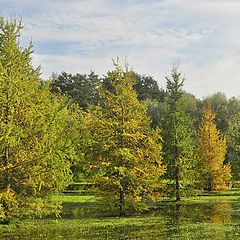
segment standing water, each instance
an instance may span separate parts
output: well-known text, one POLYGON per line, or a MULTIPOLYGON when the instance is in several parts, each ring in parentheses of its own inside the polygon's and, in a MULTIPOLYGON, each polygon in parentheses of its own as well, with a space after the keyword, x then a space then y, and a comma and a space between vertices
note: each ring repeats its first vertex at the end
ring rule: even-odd
POLYGON ((174 239, 183 240, 192 239, 196 240, 211 239, 215 240, 240 239, 240 201, 236 200, 229 201, 218 199, 207 202, 189 203, 162 203, 157 210, 147 214, 131 217, 126 217, 122 218, 116 217, 84 217, 73 215, 71 218, 63 217, 57 220, 52 219, 32 220, 25 221, 10 227, 1 227, 0 239, 72 239, 70 240, 79 239, 142 239, 146 240, 151 239, 174 239))

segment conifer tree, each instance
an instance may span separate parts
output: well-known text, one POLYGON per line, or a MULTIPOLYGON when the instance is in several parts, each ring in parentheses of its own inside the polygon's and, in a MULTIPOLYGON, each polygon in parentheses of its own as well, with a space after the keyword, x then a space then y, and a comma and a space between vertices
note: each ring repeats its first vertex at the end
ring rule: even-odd
POLYGON ((219 189, 223 189, 227 187, 227 183, 231 180, 231 169, 229 164, 224 164, 225 157, 227 149, 226 138, 221 136, 221 132, 217 129, 215 121, 215 114, 212 112, 210 103, 206 107, 203 112, 202 121, 199 127, 198 136, 198 144, 199 164, 198 168, 200 173, 200 182, 199 184, 202 188, 210 190, 219 189))
POLYGON ((186 189, 187 190, 193 187, 194 177, 194 167, 196 163, 193 151, 194 147, 193 134, 192 122, 186 111, 182 101, 183 93, 182 88, 185 80, 181 78, 181 74, 174 68, 172 71, 172 78, 166 77, 167 83, 167 109, 162 121, 163 137, 163 144, 164 160, 167 167, 167 172, 166 177, 168 181, 168 187, 170 191, 171 195, 175 195, 176 201, 180 201, 181 195, 186 193, 186 189))
POLYGON ((161 147, 161 139, 156 131, 151 130, 150 125, 150 121, 146 114, 147 112, 146 106, 137 99, 137 95, 133 88, 134 84, 134 79, 131 71, 127 69, 124 71, 118 63, 115 63, 115 70, 108 73, 109 84, 108 88, 103 87, 100 94, 102 99, 102 105, 97 108, 92 112, 93 116, 91 125, 94 138, 93 147, 95 153, 95 158, 92 164, 101 171, 100 176, 96 178, 99 191, 100 200, 104 202, 109 207, 110 205, 114 209, 119 209, 120 216, 124 214, 126 210, 135 207, 143 206, 143 199, 152 199, 158 195, 156 190, 159 188, 160 178, 164 172, 164 168, 162 164, 161 147))
POLYGON ((52 203, 48 196, 52 193, 60 191, 70 182, 70 165, 69 158, 75 154, 69 138, 66 138, 69 125, 67 120, 68 114, 66 101, 51 94, 48 85, 40 85, 39 69, 34 69, 31 62, 32 48, 32 44, 27 48, 22 49, 19 40, 22 28, 22 24, 16 20, 6 20, 0 17, 0 195, 1 213, 2 219, 7 222, 15 217, 20 217, 25 215, 36 216, 43 216, 58 211, 58 204, 52 203))

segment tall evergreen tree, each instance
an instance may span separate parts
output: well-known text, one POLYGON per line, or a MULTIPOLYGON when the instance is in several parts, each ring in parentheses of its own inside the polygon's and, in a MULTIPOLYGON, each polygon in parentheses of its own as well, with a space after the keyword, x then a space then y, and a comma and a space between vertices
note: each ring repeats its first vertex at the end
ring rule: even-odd
POLYGON ((137 99, 137 95, 133 88, 134 84, 134 79, 132 73, 127 68, 125 72, 116 62, 114 71, 108 73, 110 88, 103 87, 101 90, 102 106, 96 109, 93 113, 94 120, 91 125, 94 138, 94 142, 93 146, 96 154, 95 159, 92 164, 101 170, 102 174, 97 179, 98 187, 100 191, 101 200, 108 203, 114 207, 118 206, 120 215, 123 215, 127 209, 134 205, 143 204, 142 200, 149 198, 151 199, 158 194, 156 190, 159 188, 160 178, 164 172, 164 168, 162 164, 161 149, 161 140, 157 132, 151 130, 149 118, 146 115, 146 106, 137 99))
POLYGON ((14 217, 20 217, 24 215, 33 215, 42 216, 56 211, 59 204, 53 204, 48 197, 50 193, 62 190, 64 186, 69 183, 70 177, 70 167, 69 156, 74 153, 70 140, 66 137, 68 124, 67 119, 68 113, 65 101, 51 94, 47 85, 41 87, 39 77, 39 69, 33 68, 31 63, 32 45, 27 48, 22 49, 19 42, 22 28, 21 22, 14 20, 7 21, 0 17, 0 160, 0 194, 1 214, 7 222, 14 217))
POLYGON ((200 186, 205 189, 211 190, 225 188, 227 187, 226 183, 227 184, 231 178, 231 169, 229 164, 225 165, 224 164, 225 157, 227 148, 226 142, 226 138, 222 137, 220 131, 217 129, 215 121, 215 115, 212 111, 209 103, 205 109, 204 108, 203 114, 202 121, 199 128, 198 135, 198 144, 199 164, 198 168, 200 173, 200 186))
POLYGON ((167 92, 168 96, 167 101, 167 109, 164 117, 162 126, 163 130, 163 144, 164 160, 167 167, 167 172, 166 176, 168 180, 170 180, 168 185, 173 187, 173 189, 170 187, 171 193, 174 193, 177 202, 181 200, 181 194, 185 192, 185 190, 189 189, 193 183, 194 175, 194 167, 196 163, 193 152, 194 145, 192 123, 190 118, 186 112, 182 99, 183 95, 183 91, 182 88, 185 80, 181 78, 181 74, 174 68, 172 72, 171 78, 166 77, 167 83, 167 92))

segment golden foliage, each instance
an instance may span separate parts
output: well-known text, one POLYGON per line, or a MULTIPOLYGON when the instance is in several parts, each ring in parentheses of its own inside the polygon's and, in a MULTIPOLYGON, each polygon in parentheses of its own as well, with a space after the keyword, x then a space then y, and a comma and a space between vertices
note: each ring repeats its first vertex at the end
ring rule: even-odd
POLYGON ((127 206, 127 202, 132 201, 139 202, 144 198, 151 198, 155 197, 156 190, 159 186, 159 177, 163 175, 165 169, 162 163, 162 150, 161 139, 158 132, 150 129, 150 121, 147 115, 147 109, 145 105, 137 99, 137 95, 133 88, 134 81, 131 71, 124 71, 117 63, 114 71, 108 73, 109 83, 109 87, 102 87, 101 91, 102 105, 95 108, 92 112, 92 117, 89 122, 89 126, 92 132, 93 140, 92 146, 95 152, 95 156, 92 166, 94 166, 102 172, 101 176, 97 178, 97 182, 100 192, 100 196, 106 200, 106 196, 118 205, 120 190, 124 196, 125 206, 127 206))
POLYGON ((199 128, 198 135, 198 148, 199 162, 198 166, 200 174, 200 186, 207 189, 211 190, 216 189, 226 189, 231 178, 231 169, 230 165, 224 165, 224 162, 227 149, 226 142, 226 138, 221 136, 220 132, 217 128, 215 122, 215 115, 212 111, 209 103, 205 109, 204 108, 203 114, 202 121, 199 128))

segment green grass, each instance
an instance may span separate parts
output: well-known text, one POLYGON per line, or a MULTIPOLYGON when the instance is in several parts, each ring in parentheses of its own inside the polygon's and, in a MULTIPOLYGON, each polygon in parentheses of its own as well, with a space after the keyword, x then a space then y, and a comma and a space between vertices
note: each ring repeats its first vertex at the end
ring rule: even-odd
POLYGON ((183 198, 182 201, 185 202, 190 202, 195 203, 199 202, 203 203, 206 202, 204 203, 215 201, 213 202, 232 201, 237 201, 239 200, 240 202, 240 196, 236 196, 232 195, 228 196, 223 196, 219 195, 221 196, 213 195, 215 196, 197 196, 193 198, 194 197, 190 198, 183 198))
POLYGON ((230 240, 240 239, 240 189, 234 189, 230 191, 222 191, 205 193, 200 196, 189 198, 184 198, 180 204, 172 201, 165 202, 163 201, 159 202, 158 208, 147 213, 136 216, 121 217, 102 217, 96 213, 96 199, 92 196, 71 196, 61 195, 53 196, 53 199, 63 202, 63 213, 61 218, 57 219, 53 218, 33 220, 23 220, 13 224, 0 226, 0 239, 4 240, 21 239, 72 239, 70 240, 80 239, 143 239, 147 240, 152 239, 163 239, 182 240, 193 239, 197 240, 210 239, 232 239, 230 240))
POLYGON ((199 195, 204 196, 215 196, 213 195, 218 196, 240 196, 240 188, 233 188, 229 190, 220 190, 216 191, 218 190, 212 191, 206 191, 199 195))
POLYGON ((95 202, 95 197, 93 196, 81 196, 75 195, 77 196, 73 195, 56 195, 52 196, 52 199, 56 201, 59 201, 63 203, 69 202, 74 203, 82 203, 95 202))

